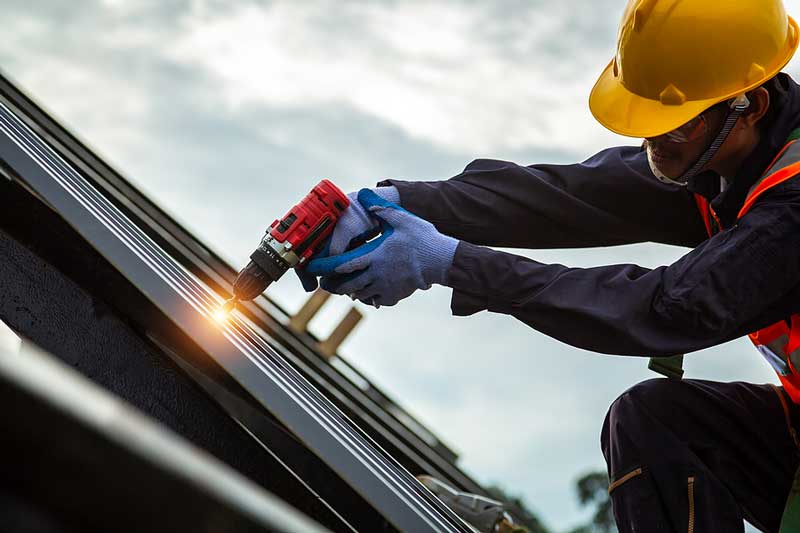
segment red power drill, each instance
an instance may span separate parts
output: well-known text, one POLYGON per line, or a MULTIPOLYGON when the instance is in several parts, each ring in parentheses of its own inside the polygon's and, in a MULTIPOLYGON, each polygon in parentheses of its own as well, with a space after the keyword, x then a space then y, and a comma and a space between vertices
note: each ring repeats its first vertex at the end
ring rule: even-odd
POLYGON ((350 204, 349 199, 341 190, 328 180, 323 180, 280 220, 276 220, 272 223, 258 247, 250 256, 251 260, 245 268, 240 271, 233 285, 233 297, 224 304, 223 309, 227 312, 231 312, 238 302, 251 300, 263 292, 272 282, 276 281, 290 268, 302 268, 323 242, 332 232, 336 223, 350 204))

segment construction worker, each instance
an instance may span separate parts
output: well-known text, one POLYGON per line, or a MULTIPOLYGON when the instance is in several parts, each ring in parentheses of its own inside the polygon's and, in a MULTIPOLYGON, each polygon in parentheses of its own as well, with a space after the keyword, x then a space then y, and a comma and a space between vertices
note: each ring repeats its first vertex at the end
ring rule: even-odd
POLYGON ((744 518, 763 531, 777 531, 798 465, 797 425, 800 412, 800 213, 800 94, 800 86, 781 71, 797 49, 799 32, 780 0, 631 0, 623 16, 616 54, 591 92, 590 107, 597 120, 613 132, 645 140, 643 145, 607 149, 579 164, 521 166, 507 161, 475 160, 461 174, 442 182, 410 182, 393 179, 351 195, 353 203, 337 227, 327 252, 315 257, 303 278, 306 289, 316 288, 316 274, 323 289, 376 305, 392 305, 416 291, 438 283, 452 288, 452 313, 462 316, 484 311, 508 314, 565 343, 606 354, 665 357, 701 350, 748 334, 779 376, 782 386, 660 378, 640 383, 622 394, 611 406, 600 438, 611 481, 609 490, 620 531, 742 532, 744 518), (649 241, 693 248, 672 265, 649 269, 631 264, 584 269, 547 264, 485 247, 549 248, 606 246, 649 241))

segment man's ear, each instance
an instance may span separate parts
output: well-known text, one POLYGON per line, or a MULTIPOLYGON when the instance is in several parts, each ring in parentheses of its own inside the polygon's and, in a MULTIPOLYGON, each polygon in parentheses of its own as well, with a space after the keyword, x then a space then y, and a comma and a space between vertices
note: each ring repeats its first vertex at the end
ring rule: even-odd
POLYGON ((747 94, 750 104, 748 109, 741 119, 747 127, 753 127, 762 119, 769 109, 770 104, 771 105, 769 92, 763 87, 758 87, 747 94))

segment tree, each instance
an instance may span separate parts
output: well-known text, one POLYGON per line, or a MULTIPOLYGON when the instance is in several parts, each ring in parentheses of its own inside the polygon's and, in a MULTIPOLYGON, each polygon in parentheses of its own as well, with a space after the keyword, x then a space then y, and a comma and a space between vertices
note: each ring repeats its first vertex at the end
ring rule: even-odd
POLYGON ((606 472, 590 472, 578 479, 576 483, 576 489, 579 500, 582 506, 595 505, 595 512, 592 519, 588 524, 575 529, 570 533, 616 533, 617 531, 610 498, 608 494, 609 480, 606 472))
POLYGON ((551 533, 541 522, 537 516, 527 507, 520 497, 506 493, 503 489, 496 485, 492 485, 486 489, 491 497, 506 504, 506 508, 510 511, 512 515, 522 523, 530 533, 551 533))
MULTIPOLYGON (((595 510, 594 514, 588 523, 573 529, 569 533, 618 533, 613 514, 610 498, 608 494, 609 480, 606 472, 591 472, 582 476, 576 481, 575 488, 580 504, 585 507, 593 506, 595 510)), ((487 488, 490 496, 507 504, 507 508, 527 527, 530 533, 551 533, 531 510, 527 508, 521 498, 507 493, 501 488, 497 486, 491 486, 487 488)))

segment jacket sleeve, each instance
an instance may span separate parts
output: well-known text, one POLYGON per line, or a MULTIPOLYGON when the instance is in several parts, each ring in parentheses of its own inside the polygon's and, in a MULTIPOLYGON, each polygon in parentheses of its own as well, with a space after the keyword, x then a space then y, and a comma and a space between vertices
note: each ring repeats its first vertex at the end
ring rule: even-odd
POLYGON ((511 315, 543 333, 577 347, 608 354, 650 356, 665 356, 691 352, 728 341, 786 318, 795 312, 800 271, 800 192, 774 191, 766 193, 738 225, 707 240, 672 265, 651 270, 633 265, 618 265, 584 269, 541 263, 525 258, 461 242, 446 281, 454 289, 451 305, 455 315, 467 315, 483 310, 511 315))
POLYGON ((692 195, 684 189, 659 182, 650 171, 645 154, 639 147, 621 147, 606 150, 579 164, 521 166, 505 161, 480 159, 470 163, 462 173, 446 181, 427 182, 385 181, 398 188, 403 207, 434 224, 443 233, 474 244, 493 246, 528 248, 560 248, 604 246, 649 241, 688 246, 695 246, 707 237, 692 195))

